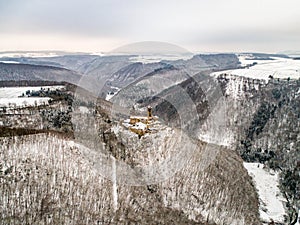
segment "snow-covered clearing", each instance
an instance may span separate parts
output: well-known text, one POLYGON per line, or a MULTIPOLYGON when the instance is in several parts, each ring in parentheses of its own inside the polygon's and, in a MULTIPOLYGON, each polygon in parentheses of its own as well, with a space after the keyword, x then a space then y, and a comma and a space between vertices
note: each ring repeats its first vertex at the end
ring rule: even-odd
POLYGON ((259 79, 268 81, 270 79, 269 76, 273 76, 275 78, 285 79, 288 78, 292 79, 296 79, 300 78, 300 60, 295 60, 287 58, 273 58, 273 60, 246 60, 240 57, 240 61, 244 67, 245 66, 249 65, 255 62, 257 64, 253 66, 248 67, 241 69, 228 70, 224 71, 216 72, 211 75, 216 76, 223 74, 227 74, 246 77, 255 79, 259 79))
POLYGON ((4 87, 0 88, 0 107, 7 107, 18 106, 16 107, 24 106, 37 105, 48 104, 49 97, 18 97, 20 96, 27 91, 36 91, 41 90, 41 88, 45 89, 46 90, 53 90, 60 89, 64 88, 64 86, 60 86, 56 85, 58 86, 48 86, 28 87, 4 87))
POLYGON ((260 218, 265 222, 270 222, 271 218, 276 222, 284 222, 284 218, 285 212, 283 204, 285 200, 284 199, 279 189, 278 185, 278 173, 272 171, 268 171, 263 168, 263 164, 257 163, 244 163, 244 166, 247 170, 250 176, 252 177, 258 192, 260 204, 260 218))
POLYGON ((36 91, 41 90, 41 88, 45 89, 46 90, 52 90, 61 89, 65 87, 63 86, 57 85, 55 86, 43 86, 29 87, 31 86, 25 87, 1 87, 0 90, 0 98, 17 98, 27 91, 27 90, 32 91, 36 91))

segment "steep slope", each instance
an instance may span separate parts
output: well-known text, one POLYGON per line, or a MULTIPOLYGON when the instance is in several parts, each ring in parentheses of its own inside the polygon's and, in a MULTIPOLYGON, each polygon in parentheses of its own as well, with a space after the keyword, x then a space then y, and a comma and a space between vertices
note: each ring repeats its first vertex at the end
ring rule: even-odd
POLYGON ((280 182, 281 190, 286 198, 289 210, 287 221, 291 223, 296 220, 299 201, 300 180, 299 175, 299 151, 300 146, 299 137, 300 129, 299 109, 300 103, 299 94, 300 86, 299 79, 290 79, 288 71, 296 75, 296 64, 288 59, 279 59, 263 65, 269 69, 260 70, 260 77, 250 73, 258 67, 255 67, 251 70, 246 68, 242 70, 233 70, 215 73, 211 77, 208 73, 200 73, 191 78, 156 95, 138 101, 143 107, 150 104, 153 108, 155 113, 168 124, 185 130, 192 136, 207 142, 227 146, 237 151, 245 161, 262 163, 266 166, 277 170, 280 174, 280 182), (268 73, 272 70, 277 71, 280 76, 286 79, 276 79, 268 73), (191 111, 195 112, 188 122, 182 123, 182 118, 187 118, 191 111), (248 72, 245 77, 243 73, 235 74, 236 71, 248 72), (271 67, 275 64, 279 67, 271 67), (192 103, 187 103, 188 99, 192 103))
MULTIPOLYGON (((0 198, 2 203, 1 212, 1 224, 17 223, 23 221, 30 223, 46 222, 51 223, 85 223, 125 224, 137 223, 143 224, 258 224, 258 205, 256 193, 247 173, 238 157, 228 150, 214 146, 206 150, 219 152, 214 161, 209 165, 205 165, 207 155, 203 155, 203 144, 199 144, 199 151, 195 151, 190 161, 172 177, 156 184, 137 186, 128 186, 121 183, 123 177, 116 172, 116 181, 103 177, 102 171, 98 169, 97 164, 92 165, 86 156, 87 148, 68 140, 61 140, 60 136, 31 135, 10 139, 1 139, 1 159, 1 181, 2 185, 0 198), (25 213, 23 203, 27 205, 25 213)), ((143 147, 143 152, 152 152, 148 156, 137 150, 128 152, 127 163, 133 159, 142 166, 142 159, 152 159, 161 158, 161 153, 143 147)), ((150 147, 153 140, 149 137, 144 141, 150 147)), ((176 135, 163 144, 169 145, 176 138, 176 135)), ((133 169, 140 169, 137 164, 128 164, 133 169)), ((158 143, 161 139, 158 135, 154 140, 158 143)), ((137 137, 132 137, 132 140, 137 141, 137 137)), ((97 162, 95 157, 93 162, 97 162)))
POLYGON ((121 88, 125 87, 139 78, 144 76, 150 73, 159 68, 166 66, 165 64, 161 63, 153 63, 145 64, 138 62, 137 63, 133 63, 126 66, 122 68, 113 74, 111 78, 110 77, 106 83, 106 85, 121 88))
POLYGON ((299 80, 280 80, 270 79, 268 83, 264 81, 228 75, 224 75, 217 78, 224 84, 223 86, 227 94, 228 114, 232 116, 228 121, 228 127, 231 132, 231 144, 241 155, 245 161, 265 163, 263 164, 280 172, 280 178, 281 188, 288 202, 289 212, 289 222, 294 221, 297 213, 297 207, 299 207, 300 196, 298 191, 300 187, 299 170, 299 161, 300 155, 299 150, 300 146, 299 137, 300 130, 299 129, 300 122, 299 111, 299 94, 300 84, 299 80))
POLYGON ((177 127, 183 129, 195 138, 198 138, 200 128, 212 112, 215 106, 222 96, 222 94, 218 93, 219 89, 214 80, 208 75, 210 71, 205 71, 189 78, 181 83, 164 90, 158 94, 138 101, 142 107, 149 105, 153 106, 154 114, 159 116, 163 121, 173 127, 177 127))
POLYGON ((87 89, 90 89, 86 87, 92 83, 93 83, 93 88, 92 88, 94 93, 97 93, 97 95, 103 98, 105 98, 109 92, 114 91, 114 89, 109 85, 107 85, 107 81, 112 77, 114 73, 116 73, 121 69, 131 64, 130 59, 129 61, 130 56, 106 56, 104 57, 99 57, 92 61, 82 67, 82 70, 85 75, 82 81, 86 85, 80 85, 87 89))
POLYGON ((163 68, 155 70, 155 71, 143 77, 132 83, 125 88, 122 89, 118 94, 113 97, 111 101, 116 104, 125 107, 133 107, 139 100, 147 97, 156 95, 165 89, 170 87, 177 83, 179 83, 189 78, 189 75, 185 72, 174 67, 169 65, 163 68))
POLYGON ((71 92, 67 92, 68 97, 59 92, 60 99, 49 106, 12 109, 0 112, 8 131, 0 139, 0 159, 1 201, 0 223, 5 224, 20 223, 24 221, 29 224, 35 223, 76 224, 92 224, 96 223, 115 224, 259 224, 257 196, 253 185, 237 154, 226 148, 192 139, 179 130, 159 124, 156 131, 148 134, 139 139, 137 135, 123 127, 120 122, 113 119, 110 114, 113 104, 91 96, 86 92, 77 90, 73 100, 71 92), (11 110, 18 113, 11 114, 11 110))

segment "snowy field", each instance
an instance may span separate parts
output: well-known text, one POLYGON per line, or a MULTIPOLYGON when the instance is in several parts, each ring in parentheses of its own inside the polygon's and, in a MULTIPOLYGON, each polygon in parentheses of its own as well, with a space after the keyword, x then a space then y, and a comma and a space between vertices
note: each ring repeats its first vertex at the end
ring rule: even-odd
POLYGON ((61 89, 65 87, 64 86, 60 86, 59 85, 55 86, 47 86, 29 87, 1 87, 0 90, 0 98, 16 98, 20 96, 28 90, 32 91, 36 91, 41 90, 41 88, 48 90, 48 88, 51 90, 61 89))
POLYGON ((183 59, 183 60, 187 60, 193 57, 193 55, 191 54, 187 54, 185 55, 142 55, 131 57, 130 60, 132 62, 140 62, 145 64, 152 63, 157 63, 163 60, 172 61, 183 59))
POLYGON ((15 61, 0 61, 0 63, 14 64, 19 64, 19 62, 15 61))
POLYGON ((278 174, 273 171, 268 171, 263 168, 263 164, 257 163, 244 163, 244 166, 247 170, 250 176, 252 177, 259 195, 260 207, 260 215, 261 219, 265 222, 270 222, 270 219, 272 219, 276 222, 284 222, 284 218, 285 212, 283 204, 285 201, 278 187, 279 183, 278 182, 278 174))
POLYGON ((48 100, 50 100, 50 98, 46 97, 18 97, 20 96, 28 90, 33 91, 37 91, 41 89, 41 88, 53 90, 60 89, 64 88, 64 86, 42 86, 44 87, 38 86, 40 87, 4 87, 0 88, 0 107, 13 107, 18 106, 18 107, 22 106, 37 105, 48 104, 48 100))
POLYGON ((247 77, 255 79, 260 79, 268 81, 270 75, 276 78, 284 79, 288 78, 293 79, 300 79, 300 60, 296 60, 285 58, 273 58, 273 60, 246 60, 246 56, 239 56, 239 59, 242 65, 242 66, 246 66, 256 62, 257 64, 248 68, 240 69, 229 70, 217 72, 212 74, 213 76, 217 76, 224 73, 239 76, 247 77))

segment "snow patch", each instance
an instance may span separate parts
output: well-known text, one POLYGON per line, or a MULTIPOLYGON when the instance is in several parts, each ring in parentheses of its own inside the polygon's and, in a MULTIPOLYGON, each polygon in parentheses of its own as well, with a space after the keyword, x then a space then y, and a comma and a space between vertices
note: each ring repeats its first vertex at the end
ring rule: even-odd
POLYGON ((147 125, 141 122, 136 123, 135 125, 137 129, 146 130, 147 129, 147 125))
POLYGON ((300 225, 300 210, 299 208, 298 215, 298 219, 295 225, 300 225))
POLYGON ((88 114, 89 113, 89 109, 87 107, 83 106, 79 106, 79 109, 80 113, 84 114, 88 114))
POLYGON ((284 221, 285 210, 283 204, 285 201, 278 187, 279 181, 278 177, 278 173, 272 170, 270 171, 263 169, 264 164, 256 163, 245 163, 244 161, 244 166, 247 170, 249 174, 253 179, 258 192, 260 204, 260 215, 261 219, 265 222, 270 222, 272 218, 275 222, 279 222, 283 223, 284 221))
POLYGON ((119 125, 115 125, 111 127, 111 130, 114 134, 118 135, 120 133, 121 127, 119 125))
POLYGON ((112 163, 112 176, 113 188, 112 192, 113 198, 114 211, 116 212, 118 208, 118 193, 117 182, 116 165, 116 159, 112 156, 111 155, 112 163))
POLYGON ((298 97, 300 94, 300 87, 299 89, 296 93, 296 96, 294 97, 298 97))
POLYGON ((120 90, 120 88, 116 87, 112 87, 114 86, 110 87, 116 90, 112 92, 108 92, 108 94, 106 96, 105 100, 109 101, 109 100, 117 94, 120 90))

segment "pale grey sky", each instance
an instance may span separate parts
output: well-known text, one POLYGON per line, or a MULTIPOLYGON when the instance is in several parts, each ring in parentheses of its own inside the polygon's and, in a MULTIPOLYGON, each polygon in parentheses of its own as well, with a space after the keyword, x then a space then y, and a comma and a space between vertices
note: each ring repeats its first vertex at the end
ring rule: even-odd
POLYGON ((176 44, 194 52, 225 52, 246 51, 275 52, 287 50, 300 50, 300 0, 294 0, 152 0, 10 0, 0 0, 0 51, 11 50, 53 50, 86 51, 98 52, 103 51, 109 51, 122 45, 140 41, 161 41, 176 44))

